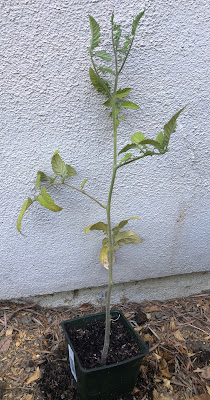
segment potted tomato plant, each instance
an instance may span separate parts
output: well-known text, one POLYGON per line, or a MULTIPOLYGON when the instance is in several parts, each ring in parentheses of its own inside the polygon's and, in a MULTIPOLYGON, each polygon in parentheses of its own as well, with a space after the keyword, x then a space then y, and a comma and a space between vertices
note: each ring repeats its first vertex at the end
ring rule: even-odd
POLYGON ((176 121, 183 108, 177 112, 164 126, 155 139, 148 138, 141 132, 135 132, 131 137, 130 142, 126 144, 119 150, 117 142, 118 125, 125 119, 122 114, 124 109, 138 110, 139 106, 128 99, 131 88, 119 88, 119 79, 131 50, 138 25, 144 14, 144 10, 137 15, 132 24, 130 35, 122 36, 122 27, 115 23, 113 13, 111 17, 112 55, 103 49, 96 50, 100 45, 100 26, 93 17, 89 16, 91 32, 92 33, 89 50, 92 65, 89 71, 91 83, 98 92, 105 97, 103 104, 109 111, 113 127, 113 144, 112 171, 108 196, 105 204, 84 189, 87 179, 82 181, 81 187, 77 187, 70 182, 76 173, 75 169, 70 165, 65 163, 56 150, 51 161, 54 176, 50 177, 38 170, 35 187, 38 192, 33 198, 28 198, 23 205, 17 223, 17 229, 21 233, 21 224, 24 213, 34 202, 39 202, 41 206, 54 212, 58 212, 63 209, 55 204, 49 193, 55 186, 65 186, 77 191, 86 196, 104 209, 106 217, 105 221, 94 222, 85 229, 85 233, 95 230, 103 233, 102 247, 99 257, 102 265, 108 270, 108 284, 106 296, 106 312, 61 322, 68 346, 71 370, 81 399, 110 399, 132 391, 142 359, 148 353, 148 349, 120 311, 111 311, 110 302, 113 283, 113 267, 115 260, 115 254, 119 247, 129 243, 141 243, 140 237, 132 231, 123 229, 128 223, 130 219, 139 219, 135 216, 121 221, 113 227, 111 220, 111 202, 116 177, 118 170, 147 157, 164 155, 168 150, 170 135, 176 130, 176 121))

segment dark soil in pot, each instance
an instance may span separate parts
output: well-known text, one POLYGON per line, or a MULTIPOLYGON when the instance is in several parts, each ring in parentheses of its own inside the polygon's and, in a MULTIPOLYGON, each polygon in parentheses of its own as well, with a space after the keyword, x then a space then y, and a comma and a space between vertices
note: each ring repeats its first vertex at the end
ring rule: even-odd
MULTIPOLYGON (((88 369, 100 366, 101 351, 102 351, 105 332, 105 324, 101 321, 95 321, 88 324, 83 328, 72 329, 67 327, 67 331, 71 339, 71 341, 83 367, 88 369)), ((135 356, 139 355, 139 348, 135 341, 118 318, 113 318, 111 323, 110 347, 107 361, 107 365, 113 364, 118 362, 123 361, 135 356)))

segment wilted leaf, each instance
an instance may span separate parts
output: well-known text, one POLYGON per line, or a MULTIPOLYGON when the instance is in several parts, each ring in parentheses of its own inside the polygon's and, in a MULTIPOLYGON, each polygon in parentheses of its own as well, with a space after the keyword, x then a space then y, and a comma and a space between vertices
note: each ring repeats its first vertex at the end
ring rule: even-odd
POLYGON ((123 101, 121 102, 121 106, 122 108, 135 109, 139 109, 139 106, 136 104, 130 101, 123 101))
POLYGON ((171 317, 170 327, 172 331, 175 331, 176 327, 174 319, 174 317, 171 317))
POLYGON ((41 375, 39 367, 37 367, 35 372, 32 376, 27 379, 26 384, 27 385, 28 385, 33 382, 37 380, 41 377, 41 375))
POLYGON ((137 234, 136 234, 132 231, 121 231, 123 232, 119 232, 115 235, 114 240, 116 245, 119 246, 130 243, 141 243, 141 240, 137 234))
POLYGON ((90 47, 91 51, 96 47, 99 45, 100 41, 100 29, 99 25, 94 18, 90 15, 89 14, 89 19, 90 25, 92 36, 90 43, 90 47))
POLYGON ((25 213, 25 212, 33 202, 31 198, 28 198, 24 203, 23 205, 17 221, 17 229, 22 235, 21 229, 21 225, 22 219, 25 213))
POLYGON ((41 188, 41 193, 38 197, 38 200, 41 205, 48 209, 52 211, 57 212, 62 210, 62 208, 56 205, 53 200, 50 196, 46 191, 46 188, 41 188))
POLYGON ((93 224, 85 228, 85 232, 86 234, 90 231, 88 230, 102 230, 105 234, 107 231, 107 224, 106 224, 102 222, 98 222, 98 223, 93 224))
POLYGON ((117 225, 112 229, 113 233, 115 234, 127 224, 130 220, 135 219, 140 220, 140 218, 138 217, 133 217, 129 218, 125 220, 123 220, 117 225))
POLYGON ((103 266, 107 269, 109 268, 109 261, 108 257, 109 247, 107 244, 107 246, 103 246, 100 253, 99 258, 102 265, 103 266))
POLYGON ((13 328, 10 328, 6 330, 6 337, 11 336, 13 332, 13 328))
MULTIPOLYGON (((102 265, 103 266, 107 269, 109 269, 109 245, 106 245, 102 247, 99 257, 100 261, 102 265)), ((115 255, 113 252, 113 258, 112 262, 114 265, 115 261, 115 255)))
POLYGON ((10 346, 12 338, 11 336, 8 336, 0 340, 0 353, 3 353, 7 352, 10 346))
POLYGON ((181 342, 185 341, 185 340, 180 331, 178 330, 174 332, 174 335, 177 340, 181 342))

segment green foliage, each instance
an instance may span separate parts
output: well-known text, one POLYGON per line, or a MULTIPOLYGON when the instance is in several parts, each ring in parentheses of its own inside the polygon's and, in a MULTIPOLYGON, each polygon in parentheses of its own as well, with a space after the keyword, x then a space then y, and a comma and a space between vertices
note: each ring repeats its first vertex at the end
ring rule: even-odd
POLYGON ((143 139, 144 141, 144 134, 140 132, 138 132, 134 133, 131 137, 132 144, 133 143, 140 143, 143 139))
POLYGON ((56 205, 53 200, 50 196, 46 191, 46 188, 41 187, 41 193, 38 197, 38 202, 39 200, 40 205, 44 206, 45 208, 55 212, 61 211, 62 209, 62 208, 56 205))
POLYGON ((120 164, 123 162, 128 161, 130 158, 131 160, 132 154, 133 153, 127 153, 120 162, 120 164))
POLYGON ((131 88, 123 88, 125 89, 121 89, 117 90, 116 94, 116 98, 121 99, 129 95, 129 94, 131 90, 131 88))
POLYGON ((98 47, 100 43, 100 29, 99 25, 94 18, 90 15, 89 14, 89 19, 90 25, 92 36, 90 43, 90 52, 92 52, 94 48, 98 47))
POLYGON ((128 144, 123 148, 122 148, 118 154, 119 156, 120 154, 132 149, 137 149, 135 148, 139 149, 139 146, 137 144, 133 143, 132 144, 128 144))
POLYGON ((53 156, 51 162, 52 168, 57 177, 58 175, 64 179, 65 179, 75 175, 77 173, 75 169, 69 165, 64 162, 61 158, 58 153, 58 151, 56 151, 53 156))
POLYGON ((160 148, 160 143, 158 141, 151 139, 146 139, 142 140, 139 144, 144 145, 151 145, 158 149, 160 148))
POLYGON ((99 51, 95 53, 94 56, 98 57, 104 60, 105 61, 111 61, 112 59, 111 55, 105 51, 99 51))
POLYGON ((89 69, 90 79, 93 85, 98 92, 103 94, 107 94, 107 90, 109 93, 110 89, 110 88, 107 82, 98 76, 92 68, 90 67, 89 69))
POLYGON ((122 101, 121 103, 121 107, 123 108, 134 109, 134 110, 139 109, 139 106, 136 104, 130 101, 122 101))
POLYGON ((81 188, 83 189, 88 179, 87 178, 83 180, 81 184, 81 188))
POLYGON ((116 76, 115 72, 111 69, 107 67, 105 67, 99 66, 98 69, 99 70, 102 72, 107 73, 105 72, 112 74, 114 76, 116 76))
POLYGON ((134 20, 132 26, 132 32, 131 32, 133 36, 135 35, 136 31, 138 25, 140 20, 144 14, 145 11, 143 11, 139 13, 134 20))
POLYGON ((85 232, 86 234, 90 231, 88 230, 100 230, 104 232, 105 233, 107 233, 107 229, 108 225, 102 222, 98 222, 98 223, 93 224, 85 228, 85 232))
POLYGON ((49 181, 49 177, 44 173, 42 171, 38 171, 37 174, 36 182, 35 184, 35 188, 40 188, 41 186, 41 182, 44 182, 49 181))
POLYGON ((21 225, 22 219, 26 211, 30 206, 33 203, 32 199, 28 197, 28 198, 24 203, 22 207, 21 211, 17 220, 17 230, 23 235, 21 231, 21 225))
POLYGON ((186 106, 181 109, 170 119, 168 123, 164 125, 164 138, 163 142, 165 147, 167 147, 169 142, 171 133, 174 133, 176 129, 176 123, 177 119, 180 114, 185 108, 186 106))

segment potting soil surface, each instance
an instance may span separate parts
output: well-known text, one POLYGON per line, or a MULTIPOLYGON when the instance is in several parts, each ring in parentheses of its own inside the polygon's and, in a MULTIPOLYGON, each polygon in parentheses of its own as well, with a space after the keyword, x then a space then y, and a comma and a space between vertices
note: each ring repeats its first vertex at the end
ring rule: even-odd
MULTIPOLYGON (((210 291, 193 296, 160 302, 160 301, 145 302, 140 304, 132 303, 114 307, 122 310, 140 336, 148 345, 150 349, 149 355, 144 358, 133 393, 116 400, 210 400, 210 291)), ((67 356, 64 337, 59 324, 64 320, 101 311, 101 308, 94 307, 87 303, 76 309, 69 307, 53 308, 43 308, 35 304, 17 304, 9 302, 0 302, 0 399, 25 400, 80 400, 73 386, 73 379, 71 375, 67 356)))

